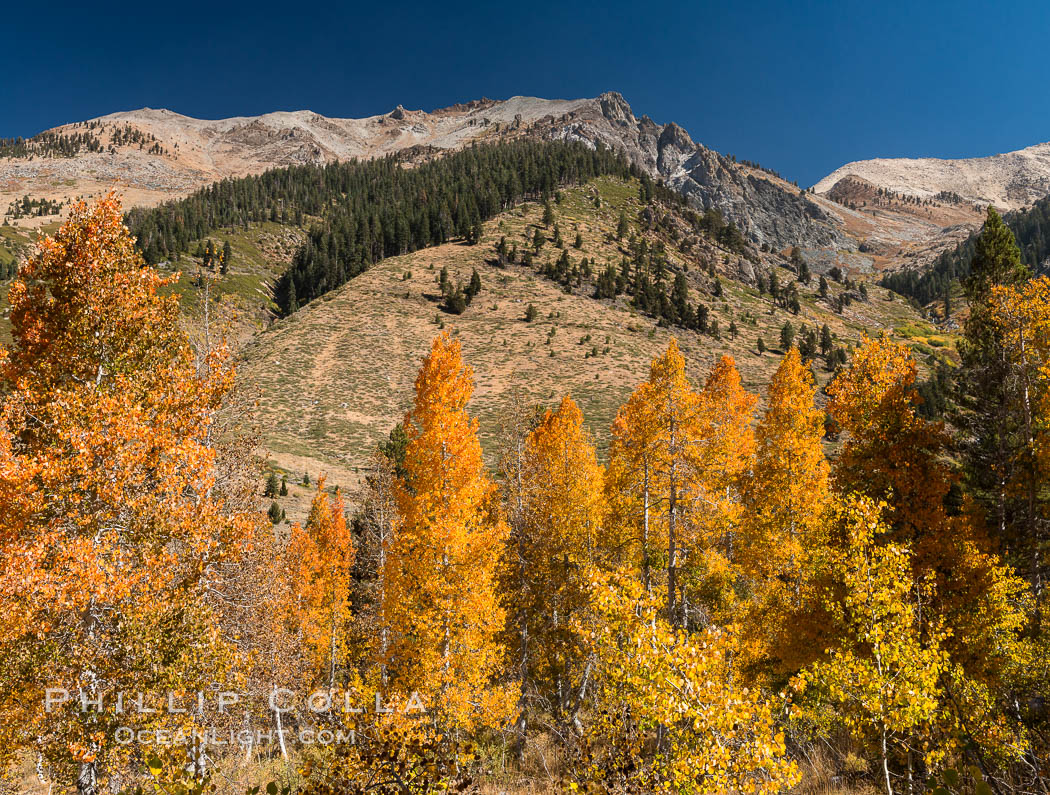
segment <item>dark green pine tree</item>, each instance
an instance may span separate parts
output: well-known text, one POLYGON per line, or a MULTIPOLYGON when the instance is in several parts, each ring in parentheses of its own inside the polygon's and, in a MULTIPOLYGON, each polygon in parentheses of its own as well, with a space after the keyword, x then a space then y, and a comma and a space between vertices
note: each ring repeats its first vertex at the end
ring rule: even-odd
POLYGON ((446 299, 444 304, 446 311, 452 314, 459 315, 465 311, 469 303, 464 290, 462 286, 458 286, 450 292, 446 299))
POLYGON ((833 346, 833 338, 829 326, 825 323, 822 327, 819 345, 821 354, 826 358, 830 352, 833 346))
POLYGON ((795 335, 795 330, 790 321, 786 321, 781 330, 780 337, 780 349, 786 353, 792 345, 795 335))
POLYGON ((272 498, 278 496, 281 486, 276 473, 271 471, 267 479, 265 487, 264 486, 263 496, 272 498))
POLYGON ((224 242, 222 253, 221 272, 224 274, 228 272, 228 269, 232 260, 232 248, 228 240, 224 242))
POLYGON ((968 488, 986 510, 988 523, 1008 551, 1015 566, 1035 581, 1042 576, 1039 548, 1045 530, 1046 498, 1035 467, 1035 447, 1026 400, 1005 343, 991 315, 991 295, 994 287, 1019 284, 1030 277, 1012 233, 995 210, 989 206, 984 227, 976 240, 969 277, 963 283, 970 310, 960 351, 962 365, 958 381, 959 423, 965 431, 965 472, 968 488))
POLYGON ((288 496, 287 475, 282 475, 279 492, 279 496, 288 496))
POLYGON ((583 245, 583 241, 582 234, 578 231, 575 238, 574 243, 574 247, 577 249, 581 249, 583 245))
POLYGON ((548 200, 544 205, 542 220, 543 227, 549 227, 554 223, 555 219, 554 212, 548 200))
POLYGON ((388 439, 377 446, 379 451, 390 463, 394 470, 394 474, 399 477, 404 477, 406 473, 405 464, 408 442, 407 434, 402 423, 398 422, 392 429, 388 435, 388 439))
POLYGON ((760 355, 764 354, 767 349, 763 338, 760 335, 757 341, 757 349, 760 355))
POLYGON ((481 291, 482 285, 480 277, 476 269, 473 269, 469 284, 466 291, 468 305, 472 299, 481 291))
POLYGON ((295 283, 294 279, 289 279, 288 284, 288 292, 286 301, 289 313, 295 312, 299 307, 296 292, 295 283))
POLYGON ((623 240, 629 233, 629 223, 625 212, 621 212, 616 234, 617 240, 623 240))
POLYGON ((268 517, 272 524, 276 525, 282 521, 284 515, 280 505, 277 501, 272 501, 268 511, 268 517))

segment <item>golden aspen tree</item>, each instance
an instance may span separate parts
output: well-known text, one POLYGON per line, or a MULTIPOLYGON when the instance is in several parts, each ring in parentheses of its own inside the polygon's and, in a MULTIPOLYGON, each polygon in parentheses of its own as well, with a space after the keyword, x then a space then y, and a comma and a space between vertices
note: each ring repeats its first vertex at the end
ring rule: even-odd
POLYGON ((799 689, 808 689, 818 706, 813 713, 825 732, 837 724, 876 749, 880 760, 882 784, 888 795, 894 795, 892 767, 903 760, 906 767, 924 757, 921 736, 929 736, 943 709, 939 681, 949 668, 948 656, 942 645, 947 629, 922 611, 922 603, 929 595, 930 581, 912 582, 910 552, 906 546, 876 543, 876 537, 887 534, 880 506, 863 497, 850 497, 837 508, 836 523, 845 542, 824 561, 834 585, 827 594, 827 606, 843 634, 828 656, 802 671, 797 683, 799 689))
POLYGON ((691 449, 692 474, 689 494, 691 535, 688 546, 688 579, 683 582, 681 600, 682 622, 693 611, 702 624, 716 618, 724 623, 729 621, 733 600, 733 584, 739 576, 736 565, 743 512, 742 488, 744 475, 751 470, 755 449, 753 415, 757 397, 743 389, 733 357, 723 355, 714 366, 699 397, 700 408, 697 443, 691 449))
POLYGON ((833 418, 849 435, 833 471, 835 488, 841 493, 860 493, 884 504, 892 540, 913 545, 916 562, 921 568, 937 565, 943 552, 942 538, 947 519, 943 501, 954 479, 943 458, 948 439, 942 423, 929 421, 918 415, 915 385, 918 369, 907 347, 883 335, 875 339, 865 337, 850 364, 828 387, 830 398, 828 408, 833 418))
POLYGON ((1013 397, 1011 404, 999 408, 1015 419, 1009 455, 1002 456, 1002 469, 995 480, 1000 484, 997 507, 1007 552, 1035 589, 1040 617, 1050 557, 1050 524, 1043 485, 1050 474, 1050 450, 1046 418, 1050 416, 1050 279, 1040 277, 1016 286, 992 287, 984 308, 983 325, 996 340, 1003 360, 999 362, 1002 394, 1013 397))
POLYGON ((767 410, 756 426, 756 457, 745 487, 746 520, 738 542, 738 566, 755 594, 746 632, 762 637, 763 652, 776 668, 793 667, 801 655, 808 656, 814 653, 801 646, 818 643, 813 633, 819 628, 803 620, 800 613, 813 609, 807 597, 811 558, 825 543, 823 536, 829 500, 829 465, 821 444, 824 431, 824 414, 816 407, 814 378, 793 346, 781 361, 769 387, 767 410))
MULTIPOLYGON (((511 657, 521 665, 523 702, 535 701, 546 713, 563 717, 581 704, 586 650, 573 619, 588 606, 590 569, 604 559, 605 542, 602 525, 604 509, 603 469, 597 462, 594 447, 582 426, 583 414, 568 395, 555 411, 547 411, 537 426, 526 438, 520 464, 510 474, 511 500, 520 503, 520 521, 514 523, 507 547, 505 599, 509 630, 515 646, 511 657)), ((524 715, 518 723, 524 729, 524 715)))
POLYGON ((119 693, 140 694, 153 709, 167 691, 185 695, 219 678, 230 659, 210 605, 225 557, 254 527, 254 517, 228 513, 213 495, 215 454, 207 443, 213 417, 233 379, 225 347, 213 347, 199 366, 180 327, 178 301, 159 292, 171 282, 146 267, 122 221, 119 202, 111 195, 92 207, 77 203, 59 232, 42 240, 10 288, 13 347, 2 356, 4 397, 0 435, 0 610, 5 618, 0 640, 1 753, 32 743, 60 782, 94 794, 119 767, 127 749, 114 746, 113 727, 164 725, 181 719, 164 711, 116 713, 119 693), (47 688, 63 689, 69 699, 49 712, 44 707, 47 688))
POLYGON ((498 726, 509 716, 511 700, 506 690, 493 682, 502 665, 502 651, 495 639, 505 621, 498 600, 495 579, 498 558, 506 537, 506 526, 500 514, 495 486, 484 471, 475 422, 465 413, 473 389, 472 372, 462 361, 460 344, 445 333, 435 339, 417 377, 414 406, 406 416, 405 476, 394 485, 398 513, 393 543, 386 561, 384 613, 391 633, 388 666, 393 687, 403 693, 419 692, 425 699, 432 716, 450 728, 465 731, 481 726, 498 726))
POLYGON ((287 564, 290 568, 288 581, 301 640, 317 684, 323 683, 330 689, 335 688, 337 672, 344 666, 348 652, 348 623, 350 619, 350 588, 355 551, 345 518, 345 508, 338 490, 330 497, 325 490, 326 479, 323 475, 319 480, 305 527, 293 526, 286 556, 287 564))
POLYGON ((1008 727, 995 716, 997 701, 1001 717, 1020 662, 1031 653, 1023 637, 1025 586, 990 553, 973 505, 967 501, 958 515, 949 516, 944 504, 953 476, 943 458, 948 436, 940 423, 930 423, 917 415, 914 387, 916 367, 907 349, 883 336, 877 340, 866 339, 850 366, 829 386, 831 414, 851 434, 833 471, 835 488, 881 500, 882 520, 873 530, 876 543, 909 549, 910 581, 916 590, 929 586, 922 609, 928 620, 951 630, 938 643, 951 660, 940 682, 946 701, 938 723, 944 737, 961 733, 974 749, 986 748, 1000 754, 1022 742, 1023 726, 1008 727))
POLYGON ((596 576, 592 586, 595 610, 587 627, 596 658, 590 719, 582 736, 578 782, 597 791, 718 793, 723 792, 777 793, 791 787, 799 780, 796 764, 787 757, 784 736, 775 719, 776 702, 764 699, 757 689, 747 689, 734 667, 734 647, 730 636, 713 626, 692 635, 670 625, 664 618, 659 599, 648 596, 631 571, 596 576))
POLYGON ((618 561, 638 567, 646 593, 652 593, 654 560, 660 559, 656 551, 660 542, 655 538, 657 520, 661 513, 657 488, 658 426, 648 414, 647 389, 642 385, 619 410, 612 426, 609 467, 606 472, 605 495, 608 513, 605 523, 610 532, 616 534, 615 546, 618 561))
POLYGON ((663 557, 666 574, 665 591, 667 616, 673 623, 682 620, 677 608, 680 587, 678 574, 682 553, 683 520, 695 447, 699 434, 701 411, 700 398, 690 385, 685 373, 685 360, 673 338, 666 352, 651 362, 649 379, 636 389, 618 415, 613 427, 614 437, 610 470, 612 490, 631 495, 636 506, 641 503, 643 578, 648 579, 651 558, 648 552, 651 534, 654 550, 658 519, 665 539, 663 557))

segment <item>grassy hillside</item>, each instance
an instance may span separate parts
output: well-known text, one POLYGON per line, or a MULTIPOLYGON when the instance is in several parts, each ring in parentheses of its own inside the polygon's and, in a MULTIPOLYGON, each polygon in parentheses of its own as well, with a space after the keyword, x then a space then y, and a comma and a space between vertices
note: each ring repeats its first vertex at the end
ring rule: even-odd
MULTIPOLYGON (((799 285, 801 310, 798 316, 776 306, 739 274, 749 267, 740 257, 705 241, 687 253, 667 242, 672 266, 688 275, 692 300, 704 301, 721 328, 721 339, 689 330, 662 327, 630 306, 629 299, 596 300, 591 282, 570 290, 540 274, 542 263, 561 254, 550 242, 543 247, 531 268, 519 264, 497 265, 494 248, 502 236, 522 250, 541 221, 542 206, 526 203, 485 224, 482 242, 475 246, 453 243, 387 259, 257 336, 245 349, 242 373, 258 391, 263 444, 275 466, 295 473, 329 471, 332 483, 353 483, 376 442, 384 437, 407 409, 419 361, 442 326, 460 337, 478 384, 470 408, 479 421, 483 444, 491 461, 500 431, 500 420, 519 396, 534 404, 550 405, 568 391, 580 404, 603 453, 608 444, 608 428, 616 410, 646 374, 649 361, 676 335, 689 360, 692 378, 699 384, 719 354, 734 355, 748 389, 762 393, 780 359, 776 349, 784 322, 818 328, 827 322, 838 344, 848 345, 885 327, 917 348, 921 359, 948 354, 952 340, 936 338, 904 300, 870 284, 868 302, 855 302, 838 315, 817 294, 817 277, 808 285, 799 285), (451 282, 466 284, 475 268, 482 280, 483 290, 461 316, 442 311, 437 281, 442 266, 447 268, 451 282), (716 262, 724 295, 712 296, 713 279, 700 267, 705 260, 716 262), (524 319, 530 302, 538 312, 531 324, 524 319), (756 347, 760 335, 771 350, 760 356, 756 347), (730 322, 739 329, 736 338, 729 337, 730 322)), ((583 186, 564 190, 553 211, 573 262, 588 256, 597 275, 608 262, 618 266, 626 248, 614 238, 621 211, 631 220, 632 232, 655 240, 660 233, 640 230, 638 184, 605 177, 583 186), (578 231, 584 242, 578 251, 572 244, 578 231)), ((780 257, 766 254, 759 268, 777 267, 781 285, 794 278, 780 257)), ((822 382, 830 377, 819 358, 813 366, 822 382)), ((832 281, 832 297, 843 288, 832 281)))

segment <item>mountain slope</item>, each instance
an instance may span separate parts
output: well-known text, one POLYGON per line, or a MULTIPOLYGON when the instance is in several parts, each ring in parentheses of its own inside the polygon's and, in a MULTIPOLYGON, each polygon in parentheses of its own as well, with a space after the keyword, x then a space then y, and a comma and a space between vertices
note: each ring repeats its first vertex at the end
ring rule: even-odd
POLYGON ((146 109, 117 113, 47 131, 52 135, 91 135, 99 151, 80 150, 73 156, 0 157, 0 207, 23 195, 59 200, 121 186, 127 204, 150 205, 185 194, 224 177, 254 174, 276 166, 384 156, 395 152, 421 158, 481 141, 522 137, 576 140, 624 151, 631 162, 683 193, 699 208, 717 208, 755 243, 781 248, 797 244, 836 248, 852 245, 833 219, 790 184, 770 172, 737 162, 694 142, 683 129, 672 123, 660 125, 644 115, 637 117, 622 96, 612 91, 593 99, 561 100, 516 97, 503 101, 481 100, 428 112, 407 110, 399 106, 389 113, 361 119, 326 118, 310 111, 282 112, 212 121, 195 119, 165 110, 146 109))
MULTIPOLYGON (((685 274, 691 301, 704 302, 720 329, 719 335, 663 326, 634 307, 626 296, 596 300, 593 277, 569 288, 543 275, 544 265, 560 257, 560 250, 547 243, 532 266, 496 263, 495 246, 502 237, 523 251, 541 225, 542 205, 524 204, 486 223, 478 246, 454 242, 386 259, 258 335, 244 351, 242 373, 257 391, 263 445, 275 466, 293 473, 328 471, 334 484, 354 483, 373 446, 402 418, 421 357, 442 326, 454 331, 463 342, 466 359, 475 369, 477 389, 469 410, 479 419, 481 438, 490 461, 495 452, 503 418, 519 396, 529 404, 550 405, 567 391, 579 402, 602 450, 616 409, 644 377, 650 360, 676 335, 687 356, 692 379, 699 384, 721 352, 735 356, 747 389, 762 393, 780 358, 775 350, 785 321, 817 331, 826 322, 840 346, 857 341, 865 330, 894 329, 914 345, 923 363, 950 342, 923 324, 907 303, 872 285, 869 301, 855 301, 838 315, 817 293, 817 284, 800 285, 800 312, 796 315, 774 304, 754 286, 754 273, 775 270, 782 285, 793 278, 776 257, 753 264, 707 241, 682 251, 661 228, 642 228, 638 184, 604 176, 588 185, 565 189, 553 209, 573 264, 587 257, 596 277, 608 263, 618 267, 629 248, 615 237, 621 211, 631 220, 631 233, 654 242, 666 240, 672 272, 685 274), (437 282, 444 267, 451 283, 466 284, 476 269, 483 288, 461 316, 443 311, 437 282), (529 304, 536 308, 535 320, 525 321, 529 304), (570 244, 578 231, 583 242, 579 250, 570 244), (758 338, 771 350, 759 354, 758 338), (716 266, 716 278, 705 268, 716 266)), ((813 366, 822 382, 830 376, 819 356, 813 366)), ((845 289, 832 281, 832 300, 845 289)))
POLYGON ((1042 143, 1016 151, 984 157, 960 159, 914 158, 881 158, 848 163, 822 179, 813 188, 818 193, 828 193, 846 176, 864 179, 878 188, 923 199, 932 199, 945 194, 955 194, 964 201, 986 205, 991 204, 1002 210, 1014 210, 1026 206, 1050 193, 1050 143, 1042 143))

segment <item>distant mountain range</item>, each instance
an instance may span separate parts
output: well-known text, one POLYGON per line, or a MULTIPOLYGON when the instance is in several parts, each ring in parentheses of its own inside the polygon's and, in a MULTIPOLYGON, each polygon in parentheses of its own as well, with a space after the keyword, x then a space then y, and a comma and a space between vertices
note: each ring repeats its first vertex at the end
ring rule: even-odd
POLYGON ((257 116, 203 121, 166 110, 144 109, 113 114, 56 128, 47 134, 90 137, 93 143, 70 157, 40 153, 0 158, 0 211, 21 196, 62 200, 119 187, 128 204, 152 205, 187 194, 218 179, 256 173, 275 167, 397 155, 419 161, 473 143, 526 137, 575 140, 622 150, 632 162, 689 198, 699 208, 717 208, 755 244, 779 251, 797 245, 818 270, 835 265, 860 274, 922 266, 980 225, 984 204, 1014 210, 1050 193, 1050 143, 1005 154, 964 160, 910 159, 873 159, 846 164, 805 192, 763 167, 723 155, 697 142, 680 126, 637 115, 619 93, 609 92, 592 99, 561 100, 515 97, 502 101, 482 99, 428 112, 397 107, 388 113, 361 119, 328 118, 310 111, 278 112, 257 116))
POLYGON ((399 154, 418 157, 479 142, 528 136, 549 139, 580 140, 624 151, 631 161, 691 198, 700 208, 716 207, 756 243, 782 247, 799 244, 828 247, 849 246, 849 240, 819 206, 801 196, 798 188, 773 174, 722 155, 696 142, 676 123, 658 124, 646 116, 637 117, 622 96, 611 91, 593 99, 557 100, 517 97, 502 101, 484 99, 427 112, 397 107, 389 113, 362 119, 332 119, 310 111, 281 112, 211 121, 195 119, 166 110, 145 109, 113 114, 56 128, 52 134, 89 133, 99 139, 102 150, 68 157, 11 158, 0 160, 0 195, 20 196, 26 193, 49 198, 102 190, 118 182, 132 203, 151 204, 187 193, 220 178, 256 173, 272 167, 399 154), (128 128, 140 134, 128 138, 128 128))
POLYGON ((945 194, 955 194, 964 200, 985 205, 991 204, 1002 210, 1014 210, 1029 205, 1050 193, 1050 143, 1041 143, 1017 151, 985 157, 961 159, 913 158, 885 158, 857 161, 844 165, 821 180, 813 187, 817 193, 828 193, 843 177, 857 177, 886 190, 926 199, 945 194))

